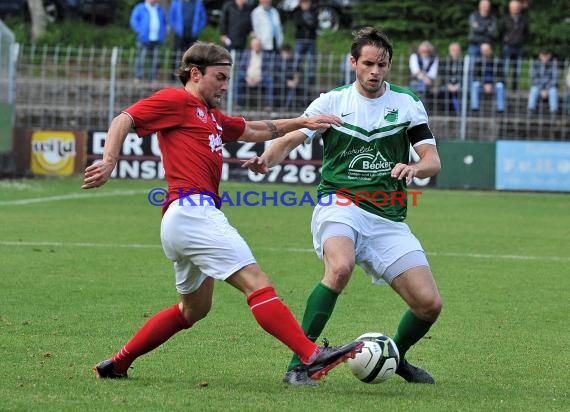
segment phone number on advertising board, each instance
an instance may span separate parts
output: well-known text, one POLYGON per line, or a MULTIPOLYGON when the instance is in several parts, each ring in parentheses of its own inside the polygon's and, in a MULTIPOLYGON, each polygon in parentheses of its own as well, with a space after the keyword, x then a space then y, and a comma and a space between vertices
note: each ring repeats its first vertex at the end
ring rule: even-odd
POLYGON ((253 182, 301 184, 316 184, 320 181, 321 173, 321 167, 313 164, 306 164, 302 165, 296 164, 291 164, 277 165, 271 168, 267 174, 261 174, 246 170, 236 165, 224 163, 222 175, 222 180, 245 180, 253 182))

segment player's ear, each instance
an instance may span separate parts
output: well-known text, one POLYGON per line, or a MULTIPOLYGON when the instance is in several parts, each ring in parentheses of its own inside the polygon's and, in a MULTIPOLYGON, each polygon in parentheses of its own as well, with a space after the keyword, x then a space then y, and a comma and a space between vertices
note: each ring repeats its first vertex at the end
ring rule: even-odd
POLYGON ((202 73, 198 67, 194 66, 193 65, 190 69, 190 77, 193 79, 199 79, 202 75, 202 73))

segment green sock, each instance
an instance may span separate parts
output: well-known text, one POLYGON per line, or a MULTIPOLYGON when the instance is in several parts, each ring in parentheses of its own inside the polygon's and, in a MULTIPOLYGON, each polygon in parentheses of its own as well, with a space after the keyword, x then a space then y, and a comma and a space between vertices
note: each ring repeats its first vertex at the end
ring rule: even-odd
MULTIPOLYGON (((320 282, 315 288, 308 298, 301 326, 305 334, 311 341, 315 342, 322 332, 334 309, 339 294, 320 282)), ((286 370, 290 370, 303 363, 294 354, 286 370)))
POLYGON ((404 358, 409 348, 419 341, 429 330, 433 324, 432 322, 428 322, 418 318, 408 309, 401 318, 394 340, 399 350, 400 359, 404 358))

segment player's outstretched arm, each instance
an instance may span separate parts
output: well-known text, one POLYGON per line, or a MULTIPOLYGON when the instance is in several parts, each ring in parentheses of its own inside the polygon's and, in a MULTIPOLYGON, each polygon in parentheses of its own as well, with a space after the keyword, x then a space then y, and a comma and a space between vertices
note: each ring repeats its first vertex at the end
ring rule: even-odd
POLYGON ((296 130, 285 135, 273 141, 269 147, 264 152, 261 156, 256 156, 246 161, 242 165, 242 167, 247 168, 254 172, 264 174, 268 172, 270 168, 282 162, 292 150, 304 142, 306 135, 300 131, 296 130))
POLYGON ((239 139, 240 141, 255 142, 261 142, 274 139, 283 136, 287 133, 303 128, 307 128, 312 130, 321 129, 327 129, 333 125, 341 126, 342 121, 338 116, 323 114, 307 117, 303 116, 295 118, 271 120, 251 121, 246 122, 246 127, 239 139))
POLYGON ((86 168, 82 188, 89 189, 99 187, 105 184, 110 177, 112 172, 116 165, 121 148, 126 137, 133 125, 131 117, 125 113, 121 113, 113 119, 109 128, 105 142, 104 148, 103 159, 95 162, 86 168))

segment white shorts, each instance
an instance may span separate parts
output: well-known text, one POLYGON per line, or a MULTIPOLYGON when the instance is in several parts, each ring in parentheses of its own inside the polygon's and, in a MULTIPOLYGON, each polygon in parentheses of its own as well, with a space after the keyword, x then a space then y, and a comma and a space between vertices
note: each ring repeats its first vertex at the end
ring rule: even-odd
POLYGON ((326 240, 334 236, 346 236, 352 239, 355 244, 356 263, 371 277, 374 283, 381 284, 386 282, 391 283, 396 276, 413 267, 422 266, 429 266, 422 247, 419 241, 411 232, 407 224, 403 222, 395 222, 370 213, 356 206, 352 203, 345 206, 336 205, 336 195, 333 195, 332 203, 325 199, 314 208, 311 225, 311 229, 315 251, 319 257, 323 259, 323 247, 326 240))
POLYGON ((177 200, 171 204, 164 215, 161 224, 161 241, 166 257, 174 262, 176 288, 179 294, 188 294, 198 289, 207 276, 219 280, 224 280, 245 266, 256 262, 254 257, 249 247, 234 227, 230 225, 224 214, 214 206, 204 202, 200 202, 200 195, 192 195, 195 205, 186 204, 180 205, 177 200))

